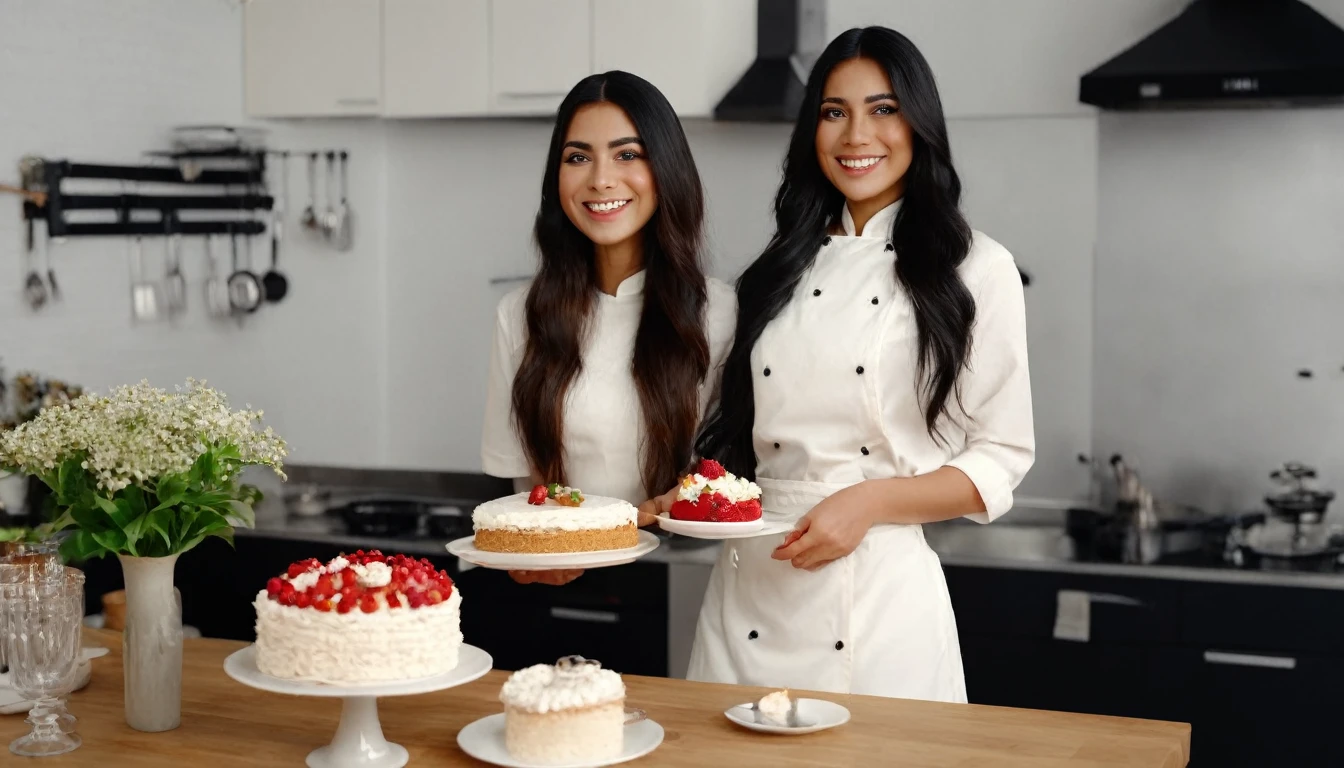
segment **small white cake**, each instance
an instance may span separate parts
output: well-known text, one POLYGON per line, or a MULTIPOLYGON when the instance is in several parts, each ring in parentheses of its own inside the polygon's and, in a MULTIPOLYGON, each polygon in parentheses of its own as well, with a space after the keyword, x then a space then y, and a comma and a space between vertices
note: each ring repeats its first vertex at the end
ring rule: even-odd
POLYGON ((536 665, 514 672, 504 684, 499 697, 505 706, 505 742, 508 753, 513 759, 537 765, 556 765, 591 762, 614 759, 623 752, 625 711, 625 686, 619 674, 602 668, 599 662, 571 656, 559 660, 556 665, 536 665))
POLYGON ((385 556, 376 550, 338 557, 325 564, 313 559, 292 564, 284 575, 272 578, 255 599, 257 665, 260 672, 279 678, 333 684, 362 683, 416 679, 445 673, 457 667, 463 636, 460 630, 461 595, 447 574, 425 560, 417 561, 403 555, 385 556))

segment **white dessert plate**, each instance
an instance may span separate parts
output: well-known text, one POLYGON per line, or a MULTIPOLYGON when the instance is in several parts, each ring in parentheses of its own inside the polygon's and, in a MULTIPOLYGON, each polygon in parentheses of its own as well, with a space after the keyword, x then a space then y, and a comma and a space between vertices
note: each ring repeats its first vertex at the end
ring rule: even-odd
POLYGON ((676 520, 664 514, 657 516, 658 524, 664 531, 693 538, 720 540, 725 539, 746 538, 784 533, 792 529, 794 524, 781 521, 768 521, 763 517, 757 520, 746 522, 709 522, 676 520))
MULTIPOLYGON (((537 764, 518 761, 508 754, 504 740, 505 714, 499 713, 474 721, 458 732, 457 743, 466 754, 478 760, 506 768, 537 768, 537 764)), ((664 740, 664 729, 652 720, 644 719, 624 727, 624 751, 618 756, 605 761, 568 764, 547 764, 547 768, 598 768, 627 762, 644 756, 654 751, 664 740)))
MULTIPOLYGON (((6 673, 0 673, 0 714, 8 714, 27 713, 32 707, 35 702, 23 698, 17 691, 10 686, 9 680, 10 674, 6 673)), ((84 647, 81 652, 81 659, 76 672, 76 682, 71 692, 81 690, 90 683, 92 669, 91 660, 107 655, 110 649, 103 647, 84 647)))
POLYGON ((256 645, 250 645, 230 655, 224 662, 225 672, 233 679, 250 687, 274 693, 302 696, 323 697, 376 697, 414 695, 442 690, 471 682, 485 675, 492 668, 493 660, 489 653, 470 645, 464 644, 460 647, 458 664, 454 669, 439 675, 401 681, 333 685, 315 682, 281 679, 262 673, 256 666, 256 645))
POLYGON ((485 568, 507 570, 542 570, 583 569, 621 565, 629 563, 658 548, 660 539, 652 532, 640 530, 638 534, 639 544, 634 547, 622 549, 567 553, 506 553, 481 551, 474 548, 474 537, 464 537, 449 543, 446 548, 449 553, 469 563, 485 568))
POLYGON ((817 732, 842 725, 850 721, 850 711, 845 707, 836 703, 820 699, 798 698, 797 720, 804 725, 797 727, 791 727, 774 725, 758 719, 758 714, 751 709, 752 701, 729 708, 724 713, 727 718, 737 724, 749 729, 760 732, 785 735, 799 735, 817 732))

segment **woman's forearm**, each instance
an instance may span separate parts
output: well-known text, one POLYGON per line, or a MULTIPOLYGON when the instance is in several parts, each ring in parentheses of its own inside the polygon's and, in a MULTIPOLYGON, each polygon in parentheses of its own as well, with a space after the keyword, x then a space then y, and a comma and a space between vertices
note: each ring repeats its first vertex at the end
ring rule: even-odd
POLYGON ((916 524, 938 522, 985 511, 986 507, 976 487, 967 475, 955 467, 945 466, 933 472, 915 477, 868 480, 859 485, 865 497, 865 508, 872 519, 872 523, 916 524))

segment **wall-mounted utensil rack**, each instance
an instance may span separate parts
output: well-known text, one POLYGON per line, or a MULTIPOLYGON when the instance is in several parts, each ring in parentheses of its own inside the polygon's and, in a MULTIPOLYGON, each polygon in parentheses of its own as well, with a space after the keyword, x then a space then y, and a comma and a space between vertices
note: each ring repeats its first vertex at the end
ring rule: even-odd
POLYGON ((266 232, 265 222, 249 217, 253 211, 271 211, 276 203, 273 196, 255 193, 265 187, 266 151, 164 153, 177 165, 106 165, 42 159, 25 186, 45 194, 42 206, 30 198, 23 202, 24 218, 45 220, 49 237, 200 235, 224 234, 255 235, 266 232), (62 184, 69 179, 117 181, 128 183, 224 188, 218 194, 142 194, 134 193, 106 194, 66 193, 62 184), (68 222, 67 211, 111 211, 118 217, 112 222, 68 222), (238 212, 243 215, 233 220, 183 220, 183 212, 238 212), (201 163, 223 159, 239 164, 237 169, 201 168, 201 163), (157 212, 157 221, 134 220, 136 212, 157 212), (231 194, 230 187, 249 190, 231 194))

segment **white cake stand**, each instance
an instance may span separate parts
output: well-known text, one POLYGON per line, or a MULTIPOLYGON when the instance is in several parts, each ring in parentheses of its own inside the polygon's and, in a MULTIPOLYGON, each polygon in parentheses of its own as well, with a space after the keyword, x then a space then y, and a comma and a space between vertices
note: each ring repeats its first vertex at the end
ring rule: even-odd
POLYGON ((402 768, 410 759, 406 749, 384 738, 377 710, 377 698, 428 693, 463 685, 484 676, 493 666, 493 658, 481 649, 465 644, 460 649, 458 666, 445 674, 411 680, 383 683, 336 685, 279 679, 259 672, 256 663, 256 647, 252 645, 236 652, 225 659, 224 670, 233 679, 252 688, 287 695, 343 698, 341 720, 332 741, 308 754, 306 762, 310 768, 402 768))

